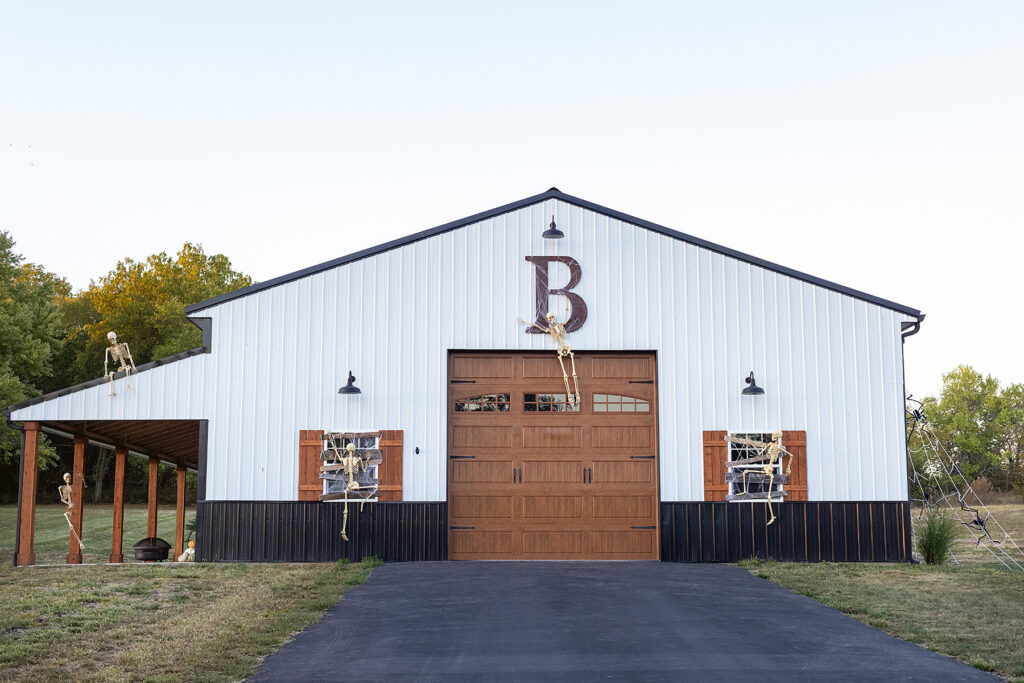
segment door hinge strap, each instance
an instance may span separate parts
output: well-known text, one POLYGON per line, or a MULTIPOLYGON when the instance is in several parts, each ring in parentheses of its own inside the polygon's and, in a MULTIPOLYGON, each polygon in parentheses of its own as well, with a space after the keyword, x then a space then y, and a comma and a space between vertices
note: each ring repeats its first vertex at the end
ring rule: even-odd
POLYGON ((450 531, 451 530, 475 530, 475 526, 449 526, 450 531))
POLYGON ((652 530, 656 529, 656 526, 652 525, 648 526, 632 526, 631 529, 640 530, 652 530))
POLYGON ((639 459, 652 460, 656 457, 652 455, 642 456, 637 456, 633 455, 635 456, 630 456, 631 459, 639 459))
POLYGON ((629 380, 628 383, 633 384, 653 384, 655 380, 629 380))
POLYGON ((475 456, 463 455, 452 455, 448 457, 453 460, 458 459, 475 459, 475 456))
POLYGON ((476 380, 451 379, 450 382, 452 384, 459 384, 476 383, 476 380))

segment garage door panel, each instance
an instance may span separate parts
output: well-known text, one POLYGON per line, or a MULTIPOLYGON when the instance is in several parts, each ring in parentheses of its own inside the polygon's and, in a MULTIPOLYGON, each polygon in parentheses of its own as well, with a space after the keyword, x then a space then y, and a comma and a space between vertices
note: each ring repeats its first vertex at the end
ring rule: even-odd
POLYGON ((655 461, 649 460, 615 460, 613 461, 594 461, 593 466, 593 482, 599 484, 650 484, 656 481, 655 461))
POLYGON ((454 379, 511 378, 513 370, 513 359, 508 357, 464 356, 452 356, 449 361, 450 376, 454 379))
POLYGON ((598 531, 590 532, 590 551, 596 555, 648 555, 654 553, 656 538, 654 530, 624 530, 622 531, 598 531))
POLYGON ((456 448, 511 448, 513 444, 514 428, 503 426, 479 426, 454 426, 451 447, 456 448))
POLYGON ((452 460, 452 479, 454 483, 465 483, 469 484, 480 483, 511 483, 513 476, 513 461, 509 460, 500 461, 452 460))
POLYGON ((514 531, 491 531, 458 529, 451 532, 449 538, 450 553, 457 554, 504 555, 511 555, 513 551, 514 540, 516 535, 514 531))
POLYGON ((576 556, 583 555, 585 540, 583 532, 561 531, 523 531, 522 536, 523 554, 540 555, 576 556))
POLYGON ((642 380, 653 379, 652 363, 650 357, 633 357, 609 356, 607 357, 596 357, 591 360, 592 376, 595 380, 608 379, 642 380))
POLYGON ((595 519, 650 519, 655 512, 656 502, 652 496, 648 495, 637 496, 615 495, 597 496, 590 499, 592 503, 592 514, 595 519))
POLYGON ((522 442, 524 448, 550 448, 577 449, 583 447, 583 426, 542 425, 530 425, 522 428, 522 442))
POLYGON ((592 429, 591 437, 593 448, 615 448, 627 450, 643 449, 648 452, 652 447, 655 441, 652 426, 622 425, 595 425, 592 429))
POLYGON ((457 495, 451 497, 449 504, 451 515, 456 518, 482 518, 493 519, 497 518, 508 519, 513 516, 513 497, 497 495, 457 495))
POLYGON ((550 483, 561 484, 571 484, 582 483, 583 477, 583 463, 579 461, 544 461, 524 460, 522 467, 522 476, 524 484, 546 484, 550 483))
POLYGON ((564 496, 553 495, 549 496, 523 496, 523 518, 537 520, 550 519, 554 520, 563 519, 578 519, 582 517, 584 508, 582 496, 564 496))
MULTIPOLYGON (((547 356, 545 357, 527 357, 522 360, 522 377, 529 379, 563 379, 562 371, 557 360, 554 356, 547 356)), ((567 358, 566 361, 566 372, 571 375, 571 367, 567 358)), ((561 388, 564 390, 564 384, 561 388)))

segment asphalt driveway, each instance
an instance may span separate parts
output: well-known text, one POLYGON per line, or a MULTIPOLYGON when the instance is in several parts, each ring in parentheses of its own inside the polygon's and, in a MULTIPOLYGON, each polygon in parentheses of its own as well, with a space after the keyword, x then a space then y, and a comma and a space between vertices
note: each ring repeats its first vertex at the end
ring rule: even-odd
POLYGON ((271 681, 340 680, 679 680, 817 681, 828 680, 999 680, 966 665, 895 638, 811 600, 731 566, 632 562, 438 562, 387 564, 375 570, 367 583, 348 592, 323 618, 265 660, 254 679, 271 681))

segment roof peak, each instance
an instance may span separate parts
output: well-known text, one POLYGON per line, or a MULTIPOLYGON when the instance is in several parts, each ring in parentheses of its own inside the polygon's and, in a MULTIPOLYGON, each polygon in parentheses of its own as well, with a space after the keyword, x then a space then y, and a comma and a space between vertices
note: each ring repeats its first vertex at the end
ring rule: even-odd
POLYGON ((187 306, 184 311, 189 314, 232 300, 334 268, 444 233, 553 198, 557 198, 567 203, 701 247, 717 253, 883 307, 923 319, 920 310, 907 306, 820 278, 726 247, 588 201, 562 192, 555 186, 545 192, 503 205, 391 241, 337 258, 187 306))

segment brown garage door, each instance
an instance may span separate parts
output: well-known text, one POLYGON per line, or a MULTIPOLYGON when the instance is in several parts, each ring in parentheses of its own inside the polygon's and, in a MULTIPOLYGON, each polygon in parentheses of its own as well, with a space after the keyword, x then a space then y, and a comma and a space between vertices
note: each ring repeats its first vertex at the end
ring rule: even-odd
POLYGON ((448 447, 449 555, 451 559, 658 559, 658 482, 655 367, 654 355, 578 353, 575 358, 582 402, 578 411, 568 404, 557 356, 553 352, 532 354, 492 354, 452 353, 449 358, 448 447))

